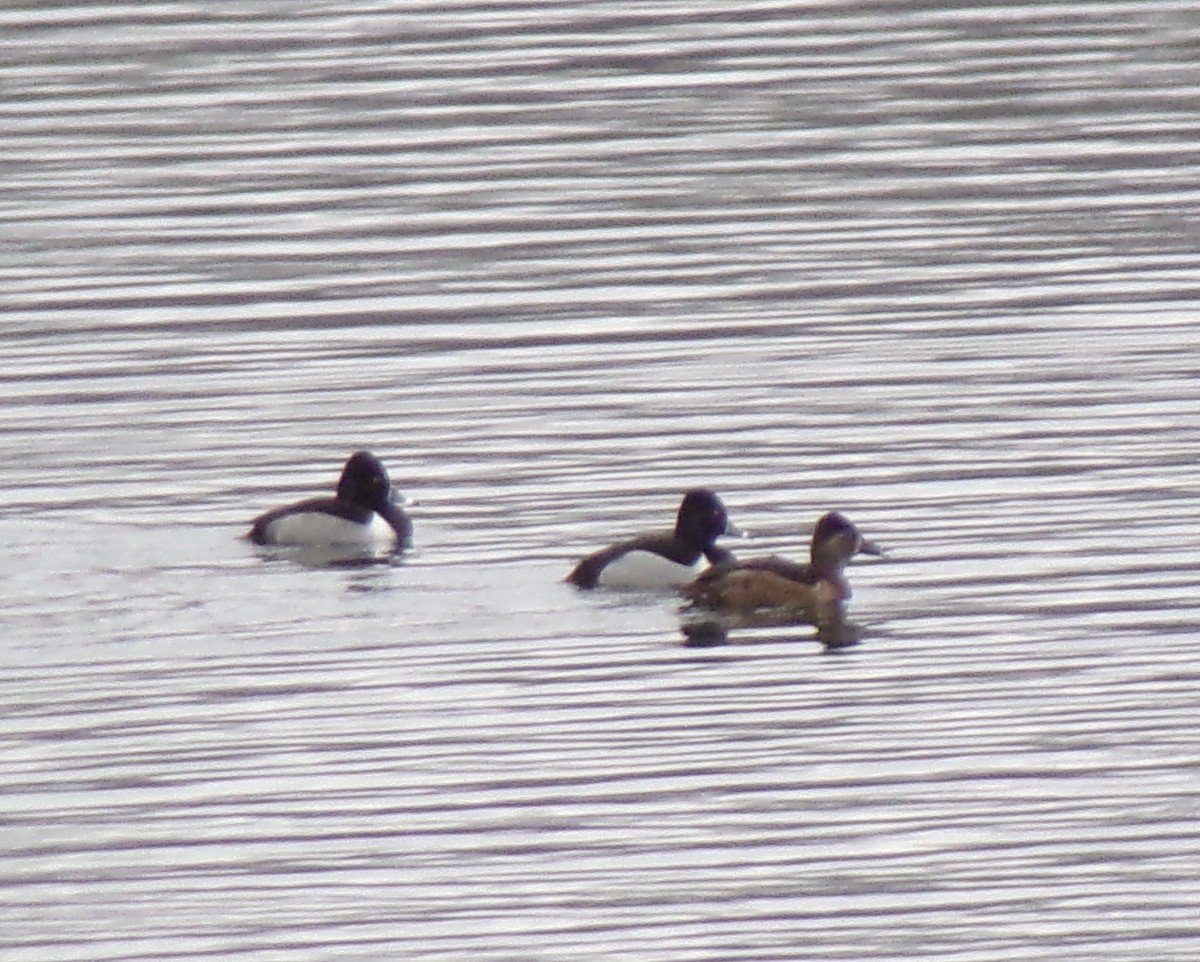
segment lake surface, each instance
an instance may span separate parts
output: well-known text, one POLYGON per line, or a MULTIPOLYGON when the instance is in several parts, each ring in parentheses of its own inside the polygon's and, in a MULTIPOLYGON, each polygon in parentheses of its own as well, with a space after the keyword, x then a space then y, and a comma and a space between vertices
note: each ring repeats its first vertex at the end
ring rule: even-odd
POLYGON ((0 632, 0 950, 6 960, 640 960, 1189 960, 1200 950, 1200 767, 1198 763, 1200 450, 1200 13, 1173 2, 915 3, 263 3, 10 5, 0 12, 0 632), (716 648, 686 647, 673 598, 576 592, 560 580, 579 556, 633 531, 669 524, 684 488, 712 485, 750 536, 736 551, 802 557, 814 519, 837 507, 890 553, 851 568, 860 645, 828 653, 803 628, 744 630, 716 648), (392 564, 336 569, 261 556, 239 538, 261 510, 331 488, 346 455, 374 449, 413 504, 414 545, 392 564))

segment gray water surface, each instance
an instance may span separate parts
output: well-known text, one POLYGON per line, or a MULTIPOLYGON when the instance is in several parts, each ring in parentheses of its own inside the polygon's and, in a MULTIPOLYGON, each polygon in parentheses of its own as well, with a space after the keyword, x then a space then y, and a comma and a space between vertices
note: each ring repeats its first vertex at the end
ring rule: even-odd
POLYGON ((693 3, 92 4, 0 10, 0 794, 0 950, 14 962, 93 960, 912 960, 1195 960, 1200 943, 1197 600, 1200 235, 1200 15, 1186 3, 693 3), (890 554, 851 569, 860 645, 826 653, 804 629, 738 631, 721 647, 687 648, 673 598, 577 593, 561 580, 578 556, 634 531, 669 523, 684 488, 713 486, 750 537, 736 551, 801 557, 818 514, 839 508, 890 554), (262 556, 239 538, 259 511, 331 488, 344 457, 361 446, 378 452, 414 505, 415 544, 392 564, 335 569, 262 556))

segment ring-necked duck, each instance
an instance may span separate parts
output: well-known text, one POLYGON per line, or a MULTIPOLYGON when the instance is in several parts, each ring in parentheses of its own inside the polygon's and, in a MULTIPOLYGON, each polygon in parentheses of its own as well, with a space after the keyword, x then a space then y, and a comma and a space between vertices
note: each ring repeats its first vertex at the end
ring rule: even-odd
POLYGON ((769 611, 785 612, 796 618, 820 623, 841 618, 842 603, 852 595, 843 570, 855 553, 882 555, 882 549, 865 539, 851 522, 836 512, 829 512, 817 522, 811 541, 811 561, 807 564, 800 564, 775 556, 720 563, 701 574, 682 592, 696 604, 720 612, 743 616, 769 611))
POLYGON ((728 521, 724 504, 711 490, 695 489, 686 493, 679 508, 674 530, 645 534, 608 547, 581 560, 567 577, 567 581, 585 590, 600 586, 635 590, 677 588, 690 582, 695 576, 704 557, 713 563, 732 557, 727 551, 714 545, 720 535, 739 533, 728 521))
POLYGON ((247 537, 255 544, 289 546, 373 546, 390 541, 402 546, 408 542, 412 524, 393 499, 393 493, 386 470, 378 458, 366 451, 358 451, 346 462, 338 482, 335 496, 309 499, 268 512, 255 519, 247 537))

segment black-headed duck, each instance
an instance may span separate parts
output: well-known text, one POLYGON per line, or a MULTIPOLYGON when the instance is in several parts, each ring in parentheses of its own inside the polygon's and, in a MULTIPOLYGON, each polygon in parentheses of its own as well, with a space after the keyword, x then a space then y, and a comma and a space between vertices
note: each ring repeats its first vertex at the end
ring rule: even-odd
POLYGON ((701 568, 704 560, 715 564, 732 556, 714 543, 720 535, 738 533, 728 520, 725 507, 716 494, 706 489, 692 489, 686 493, 680 505, 674 530, 643 534, 616 544, 583 558, 567 577, 567 581, 583 589, 601 587, 634 590, 660 590, 680 587, 689 583, 701 568))
POLYGON ((309 499, 270 511, 255 519, 247 538, 258 545, 304 546, 372 546, 391 542, 401 546, 406 544, 411 534, 411 523, 396 502, 387 472, 379 459, 368 451, 359 451, 351 456, 344 465, 334 496, 309 499))

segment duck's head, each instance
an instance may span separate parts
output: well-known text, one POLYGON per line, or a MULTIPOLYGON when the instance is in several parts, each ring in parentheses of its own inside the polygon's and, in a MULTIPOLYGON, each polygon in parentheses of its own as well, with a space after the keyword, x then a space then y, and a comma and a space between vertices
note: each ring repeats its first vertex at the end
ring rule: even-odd
POLYGON ((878 556, 882 556, 884 552, 878 545, 863 538, 855 525, 835 510, 826 514, 819 519, 814 530, 811 545, 811 559, 813 567, 827 577, 838 579, 842 570, 854 555, 861 553, 878 556))
POLYGON ((389 512, 393 507, 392 488, 386 469, 377 457, 366 451, 359 451, 352 455, 345 464, 337 486, 337 497, 350 503, 381 513, 389 512))
POLYGON ((686 492, 678 511, 675 529, 676 536, 701 551, 709 549, 720 535, 738 533, 736 528, 729 523, 725 506, 715 493, 707 489, 693 489, 686 492))

